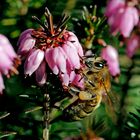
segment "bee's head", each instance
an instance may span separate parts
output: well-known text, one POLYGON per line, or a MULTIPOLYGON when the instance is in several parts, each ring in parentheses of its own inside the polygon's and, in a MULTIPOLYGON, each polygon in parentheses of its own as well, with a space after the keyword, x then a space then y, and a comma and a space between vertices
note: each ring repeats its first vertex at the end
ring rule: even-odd
POLYGON ((90 69, 94 69, 98 71, 98 70, 102 70, 106 65, 106 61, 100 57, 95 58, 97 57, 90 57, 92 58, 87 58, 85 61, 86 66, 90 69))

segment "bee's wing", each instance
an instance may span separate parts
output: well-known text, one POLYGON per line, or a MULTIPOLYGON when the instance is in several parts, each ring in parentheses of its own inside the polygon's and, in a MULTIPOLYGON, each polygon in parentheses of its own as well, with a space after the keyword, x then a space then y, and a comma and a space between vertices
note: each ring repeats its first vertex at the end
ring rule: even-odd
POLYGON ((109 117, 111 117, 114 122, 116 122, 117 117, 116 119, 117 115, 116 117, 118 111, 119 105, 119 100, 115 93, 114 93, 110 91, 109 93, 108 91, 106 95, 103 95, 103 100, 102 100, 105 104, 106 113, 107 113, 109 117))

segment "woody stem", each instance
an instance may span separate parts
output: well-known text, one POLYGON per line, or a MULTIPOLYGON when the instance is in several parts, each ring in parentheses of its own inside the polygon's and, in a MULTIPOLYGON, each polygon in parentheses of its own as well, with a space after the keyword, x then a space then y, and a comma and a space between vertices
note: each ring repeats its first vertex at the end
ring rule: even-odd
POLYGON ((49 99, 49 94, 46 94, 45 92, 44 97, 44 114, 43 127, 43 140, 49 140, 49 103, 50 97, 49 99))

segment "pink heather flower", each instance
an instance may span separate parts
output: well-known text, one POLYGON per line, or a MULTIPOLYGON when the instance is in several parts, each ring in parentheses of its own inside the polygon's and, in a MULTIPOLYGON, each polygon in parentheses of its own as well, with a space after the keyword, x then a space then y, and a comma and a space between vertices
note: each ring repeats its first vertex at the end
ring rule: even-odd
POLYGON ((72 43, 75 47, 76 48, 79 55, 80 56, 82 57, 84 55, 83 52, 83 48, 82 48, 80 43, 79 42, 78 38, 77 37, 73 32, 67 31, 66 31, 64 35, 65 40, 66 40, 72 43))
MULTIPOLYGON (((66 30, 62 30, 59 26, 56 28, 57 25, 49 27, 46 26, 46 24, 41 24, 42 28, 36 30, 32 29, 28 29, 23 32, 20 36, 18 42, 18 53, 21 57, 25 59, 24 70, 25 74, 30 76, 35 72, 37 84, 41 85, 45 84, 47 75, 46 76, 45 70, 46 72, 46 67, 49 66, 49 67, 55 75, 59 75, 61 80, 62 80, 62 83, 66 83, 67 86, 71 81, 70 80, 70 73, 76 69, 80 69, 80 59, 83 55, 83 51, 82 47, 79 42, 78 39, 75 34, 71 32, 66 30)), ((45 17, 47 18, 50 16, 50 12, 49 15, 45 17)), ((35 20, 39 20, 37 19, 35 18, 35 20)), ((49 23, 53 23, 52 21, 49 23)))
POLYGON ((42 50, 38 49, 32 49, 30 52, 30 53, 27 58, 25 62, 24 68, 24 72, 26 76, 27 75, 31 76, 33 72, 35 72, 38 68, 42 62, 44 58, 44 52, 42 50))
POLYGON ((68 86, 70 82, 70 75, 66 73, 62 74, 64 73, 60 74, 60 78, 62 82, 63 87, 64 86, 68 86))
POLYGON ((0 71, 0 95, 2 92, 4 88, 5 90, 5 87, 3 81, 2 75, 0 71))
POLYGON ((74 73, 76 72, 72 72, 70 76, 70 80, 72 85, 76 86, 82 89, 84 89, 84 78, 79 74, 74 73))
POLYGON ((102 49, 101 54, 102 58, 107 61, 107 62, 109 69, 110 72, 112 76, 116 76, 120 74, 119 62, 118 57, 118 53, 116 49, 109 45, 108 46, 102 49))
POLYGON ((125 3, 125 1, 123 0, 110 0, 107 5, 106 10, 106 11, 105 15, 108 16, 112 16, 116 11, 117 10, 122 7, 124 7, 125 3))
POLYGON ((57 75, 59 72, 66 73, 66 61, 67 57, 62 48, 63 47, 55 47, 57 48, 53 48, 46 50, 45 55, 46 60, 50 68, 52 69, 53 73, 57 75))
POLYGON ((80 67, 80 59, 78 54, 77 51, 76 47, 70 42, 68 41, 66 41, 64 45, 63 43, 63 47, 62 45, 64 51, 68 57, 69 64, 70 64, 72 69, 76 68, 77 69, 81 68, 80 67))
POLYGON ((10 61, 10 59, 4 51, 2 47, 4 46, 0 46, 0 56, 1 54, 0 63, 0 72, 1 72, 6 75, 7 75, 9 71, 12 67, 13 63, 11 59, 10 61))
POLYGON ((129 57, 131 57, 135 54, 136 50, 140 47, 139 43, 140 45, 140 37, 138 35, 134 34, 131 35, 133 36, 129 36, 131 37, 127 39, 126 44, 126 52, 129 57))
POLYGON ((17 59, 17 56, 12 46, 7 38, 8 37, 3 36, 5 35, 0 34, 0 57, 1 55, 0 62, 0 93, 2 93, 3 88, 4 90, 3 78, 2 80, 2 75, 6 75, 8 76, 10 72, 11 71, 16 73, 17 72, 15 68, 14 67, 14 60, 17 59))
POLYGON ((18 54, 22 56, 22 57, 26 56, 29 52, 29 50, 30 50, 34 47, 35 43, 35 39, 31 36, 31 34, 33 30, 34 29, 28 29, 23 32, 21 34, 18 41, 17 45, 19 46, 18 50, 18 54))
POLYGON ((119 32, 125 37, 129 37, 132 30, 133 30, 134 26, 138 25, 139 17, 138 11, 135 7, 126 5, 124 2, 125 1, 117 0, 110 0, 106 9, 106 13, 105 14, 108 18, 108 24, 109 24, 111 28, 111 32, 115 35, 118 31, 119 32))
POLYGON ((47 77, 46 72, 46 63, 47 62, 43 61, 35 72, 36 76, 36 80, 39 85, 44 85, 46 82, 47 77))
POLYGON ((72 72, 68 74, 67 73, 63 74, 60 75, 61 81, 62 79, 62 83, 64 86, 68 86, 69 84, 69 83, 74 86, 78 87, 82 89, 84 89, 84 79, 80 74, 76 74, 74 71, 70 71, 72 72))
POLYGON ((3 50, 7 56, 8 56, 10 60, 12 60, 17 57, 17 56, 12 46, 9 41, 4 35, 0 34, 0 46, 3 48, 3 50), (6 46, 4 47, 1 46, 6 46))

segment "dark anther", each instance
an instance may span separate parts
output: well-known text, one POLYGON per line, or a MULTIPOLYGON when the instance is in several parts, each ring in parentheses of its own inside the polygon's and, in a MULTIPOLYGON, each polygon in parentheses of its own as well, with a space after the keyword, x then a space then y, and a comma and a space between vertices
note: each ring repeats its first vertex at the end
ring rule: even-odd
POLYGON ((64 28, 65 25, 68 20, 69 20, 70 16, 68 16, 64 14, 57 25, 56 31, 57 31, 61 28, 64 28))
POLYGON ((71 41, 69 42, 74 43, 76 41, 71 41))
POLYGON ((48 33, 48 29, 46 25, 41 22, 36 16, 32 16, 33 19, 40 25, 41 25, 46 32, 47 33, 48 33))
POLYGON ((46 6, 45 9, 45 15, 47 16, 51 15, 51 14, 48 8, 46 6))

